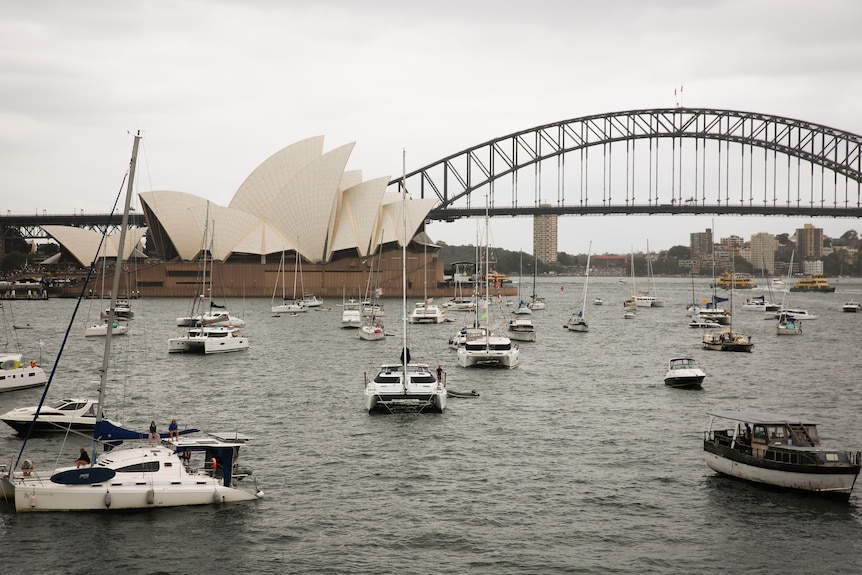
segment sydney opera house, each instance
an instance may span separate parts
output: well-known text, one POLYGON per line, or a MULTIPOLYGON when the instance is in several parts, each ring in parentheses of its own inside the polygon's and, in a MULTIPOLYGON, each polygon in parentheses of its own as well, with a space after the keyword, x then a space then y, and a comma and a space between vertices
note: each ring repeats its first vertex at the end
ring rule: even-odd
MULTIPOLYGON (((443 270, 434 245, 424 232, 424 221, 436 200, 411 198, 404 201, 400 192, 387 192, 389 176, 363 180, 361 172, 345 170, 354 143, 325 152, 323 136, 297 142, 271 155, 246 178, 227 206, 216 205, 204 198, 178 191, 145 191, 138 194, 147 222, 147 229, 132 229, 127 236, 123 292, 151 296, 193 296, 207 288, 213 297, 270 297, 276 294, 292 297, 294 290, 326 297, 364 297, 372 264, 384 297, 402 294, 402 248, 407 227, 407 296, 442 295, 443 270), (141 241, 147 242, 147 252, 158 256, 144 256, 141 241)), ((97 232, 62 226, 43 227, 60 245, 61 250, 86 267, 96 258, 100 237, 97 232)), ((109 262, 117 257, 117 234, 108 238, 102 253, 109 262)))

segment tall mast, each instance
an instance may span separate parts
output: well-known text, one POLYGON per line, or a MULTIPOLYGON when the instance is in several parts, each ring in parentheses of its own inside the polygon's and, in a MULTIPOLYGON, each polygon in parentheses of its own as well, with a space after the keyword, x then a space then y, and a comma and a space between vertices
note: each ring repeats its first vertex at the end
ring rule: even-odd
POLYGON ((406 297, 407 282, 406 251, 408 239, 407 226, 407 200, 406 177, 406 150, 402 150, 402 155, 402 217, 403 231, 402 260, 402 351, 401 355, 402 363, 402 385, 406 394, 407 384, 407 366, 409 362, 409 351, 407 345, 407 314, 406 297))
POLYGON ((126 233, 128 225, 130 208, 135 176, 136 164, 139 143, 142 137, 139 130, 135 135, 127 185, 126 194, 120 228, 120 233, 111 293, 111 297, 108 314, 106 337, 101 372, 99 392, 99 400, 97 412, 97 421, 102 421, 104 410, 104 401, 109 363, 112 338, 113 324, 115 320, 115 309, 124 259, 123 257, 126 233))

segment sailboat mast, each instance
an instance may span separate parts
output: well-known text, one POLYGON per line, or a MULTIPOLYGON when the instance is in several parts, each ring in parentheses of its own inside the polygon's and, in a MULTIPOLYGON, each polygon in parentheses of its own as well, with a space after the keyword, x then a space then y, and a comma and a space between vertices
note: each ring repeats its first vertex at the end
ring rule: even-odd
POLYGON ((98 409, 97 410, 97 422, 103 420, 104 406, 104 401, 109 363, 112 338, 113 324, 115 320, 115 311, 117 295, 119 289, 120 279, 123 267, 125 238, 128 225, 130 208, 135 176, 137 156, 140 141, 142 137, 139 130, 134 136, 134 141, 123 213, 121 221, 119 238, 108 315, 106 336, 100 380, 98 409))
POLYGON ((590 270, 591 244, 590 240, 588 250, 588 255, 586 264, 585 277, 584 290, 583 297, 582 312, 584 316, 585 314, 587 298, 587 290, 589 278, 590 270))
POLYGON ((406 150, 402 150, 402 155, 402 215, 403 233, 402 258, 402 351, 401 355, 402 363, 402 385, 406 392, 407 384, 407 366, 409 362, 409 353, 407 345, 407 307, 406 302, 407 298, 406 294, 407 286, 407 269, 406 265, 407 261, 406 252, 408 239, 407 226, 407 200, 406 177, 406 150))

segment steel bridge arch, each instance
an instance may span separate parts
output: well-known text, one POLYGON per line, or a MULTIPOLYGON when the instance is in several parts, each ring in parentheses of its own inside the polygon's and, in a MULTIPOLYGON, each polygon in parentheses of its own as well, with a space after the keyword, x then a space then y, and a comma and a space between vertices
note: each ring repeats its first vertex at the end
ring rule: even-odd
MULTIPOLYGON (((837 207, 841 215, 858 217, 862 206, 862 136, 826 126, 779 116, 731 110, 675 107, 606 113, 565 120, 531 128, 493 139, 454 154, 392 180, 389 185, 402 185, 423 197, 435 197, 440 201, 429 216, 434 219, 452 219, 482 211, 471 207, 470 193, 488 187, 492 189, 494 182, 519 171, 568 154, 610 144, 650 139, 678 139, 713 140, 757 148, 786 156, 789 164, 791 157, 810 163, 813 177, 813 166, 818 166, 846 179, 844 200, 839 202, 835 191, 830 211, 824 199, 820 206, 790 210, 813 215, 834 215, 837 207), (849 182, 856 182, 855 202, 849 200, 849 182), (455 203, 466 199, 467 209, 456 209, 455 203)), ((639 211, 627 198, 625 204, 575 205, 556 205, 551 213, 589 213, 593 211, 627 213, 639 211)), ((543 213, 534 198, 531 206, 517 206, 518 198, 513 196, 513 206, 504 207, 495 204, 492 190, 488 204, 492 213, 509 215, 543 213)), ((786 213, 779 204, 773 212, 766 206, 754 206, 753 196, 748 206, 756 212, 746 211, 743 198, 739 210, 729 210, 734 213, 786 213)), ((712 207, 720 207, 719 212, 728 212, 729 202, 722 206, 721 199, 712 207)), ((711 211, 705 201, 696 212, 711 211)), ((656 211, 661 211, 656 200, 656 211)))

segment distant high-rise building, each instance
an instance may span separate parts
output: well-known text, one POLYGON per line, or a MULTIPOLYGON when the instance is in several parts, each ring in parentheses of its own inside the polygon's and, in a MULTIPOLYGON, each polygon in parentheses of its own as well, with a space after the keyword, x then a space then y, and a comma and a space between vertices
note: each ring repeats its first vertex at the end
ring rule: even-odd
POLYGON ((778 241, 773 234, 762 232, 751 236, 750 249, 750 262, 754 270, 765 270, 766 273, 775 275, 775 254, 778 247, 778 241))
MULTIPOLYGON (((533 240, 534 244, 534 253, 539 260, 546 263, 556 263, 558 260, 558 215, 548 214, 550 215, 535 215, 533 220, 534 226, 533 240)), ((540 207, 553 207, 549 204, 541 204, 540 207)))
POLYGON ((690 233, 691 253, 692 260, 696 260, 702 258, 711 258, 713 250, 713 236, 711 229, 706 229, 705 232, 690 233))
POLYGON ((813 224, 805 224, 803 228, 796 230, 797 254, 800 260, 813 259, 821 259, 823 256, 823 230, 820 228, 815 228, 813 224))

